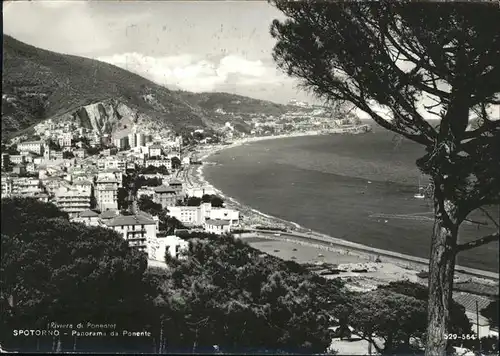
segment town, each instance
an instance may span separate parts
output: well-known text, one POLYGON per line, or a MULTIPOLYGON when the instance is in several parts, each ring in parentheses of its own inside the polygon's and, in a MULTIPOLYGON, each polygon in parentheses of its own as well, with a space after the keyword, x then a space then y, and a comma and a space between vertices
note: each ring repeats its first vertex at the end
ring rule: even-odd
POLYGON ((166 249, 174 256, 178 256, 181 247, 186 247, 188 243, 176 236, 176 232, 190 229, 218 234, 227 234, 244 228, 240 211, 225 207, 222 199, 216 196, 213 188, 191 178, 189 166, 200 165, 198 154, 229 144, 236 140, 264 137, 272 135, 315 134, 335 132, 349 132, 357 130, 369 131, 369 126, 348 119, 336 120, 329 119, 327 109, 292 100, 290 105, 296 109, 279 117, 258 115, 251 119, 252 128, 248 134, 236 131, 230 121, 216 132, 196 129, 182 136, 167 129, 152 129, 144 125, 139 125, 131 118, 124 118, 111 133, 97 132, 69 120, 47 120, 35 126, 32 135, 19 135, 2 147, 1 164, 2 197, 18 196, 35 198, 45 202, 51 202, 67 214, 72 221, 92 226, 107 227, 120 233, 130 246, 147 252, 150 260, 163 261, 166 249), (171 224, 163 224, 159 216, 170 219, 171 224), (147 209, 151 204, 158 209, 147 209), (213 197, 219 202, 214 204, 213 197))

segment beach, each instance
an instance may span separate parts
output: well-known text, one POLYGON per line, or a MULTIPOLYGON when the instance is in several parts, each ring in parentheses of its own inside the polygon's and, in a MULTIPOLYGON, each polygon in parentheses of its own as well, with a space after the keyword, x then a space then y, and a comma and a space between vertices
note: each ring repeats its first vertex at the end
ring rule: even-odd
MULTIPOLYGON (((235 199, 225 194, 207 181, 203 173, 204 166, 209 165, 209 160, 211 156, 225 149, 237 147, 251 142, 290 137, 288 136, 269 137, 241 140, 229 145, 225 145, 205 147, 198 151, 199 159, 205 164, 190 166, 184 173, 186 182, 192 186, 210 186, 219 195, 224 198, 227 207, 239 210, 243 216, 242 223, 242 228, 251 228, 257 226, 266 226, 285 229, 291 232, 304 233, 310 234, 311 241, 288 239, 277 237, 267 236, 266 239, 246 240, 249 244, 262 251, 281 258, 309 264, 324 263, 336 264, 341 263, 360 264, 373 263, 380 255, 380 250, 365 246, 362 250, 349 247, 356 244, 326 235, 301 226, 296 223, 265 214, 251 207, 242 204, 235 199), (329 246, 327 255, 324 248, 313 242, 313 238, 329 241, 335 241, 335 246, 329 246)), ((415 262, 405 258, 398 258, 398 254, 391 253, 382 258, 382 262, 375 265, 375 270, 368 274, 364 274, 362 279, 371 282, 363 284, 372 285, 384 281, 403 279, 415 280, 417 272, 427 269, 426 263, 419 259, 415 258, 415 262)), ((473 278, 486 283, 482 278, 472 277, 466 273, 462 278, 473 278)), ((305 133, 299 136, 316 135, 319 133, 305 133)), ((360 280, 359 276, 355 279, 360 280)))

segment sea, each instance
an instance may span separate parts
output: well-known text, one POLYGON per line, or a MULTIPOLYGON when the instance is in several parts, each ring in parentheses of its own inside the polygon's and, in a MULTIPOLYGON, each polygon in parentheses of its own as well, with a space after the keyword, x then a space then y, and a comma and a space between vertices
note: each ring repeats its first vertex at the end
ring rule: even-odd
MULTIPOLYGON (((414 161, 424 154, 423 147, 375 126, 373 132, 359 135, 339 135, 309 136, 260 141, 226 149, 206 159, 217 164, 204 166, 204 177, 215 187, 241 203, 267 214, 299 224, 303 227, 334 237, 378 248, 425 258, 429 258, 431 235, 433 227, 432 202, 427 199, 417 199, 413 196, 428 183, 428 178, 420 173, 414 161)), ((495 242, 460 254, 457 258, 457 265, 498 272, 499 243, 495 242)), ((465 242, 494 231, 492 227, 470 223, 462 224, 458 242, 465 242)), ((498 207, 491 210, 500 220, 498 207)), ((487 218, 477 217, 483 222, 487 218)))

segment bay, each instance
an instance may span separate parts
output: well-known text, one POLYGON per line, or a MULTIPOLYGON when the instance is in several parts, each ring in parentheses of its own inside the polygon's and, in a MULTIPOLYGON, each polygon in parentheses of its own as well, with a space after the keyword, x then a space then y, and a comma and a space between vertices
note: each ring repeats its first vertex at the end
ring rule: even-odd
MULTIPOLYGON (((428 258, 430 249, 430 238, 433 226, 431 202, 426 199, 414 199, 419 183, 425 184, 427 180, 416 168, 415 162, 424 152, 422 147, 407 140, 399 140, 390 132, 375 129, 373 133, 358 135, 335 135, 299 137, 260 141, 224 150, 212 156, 207 160, 218 164, 204 167, 204 174, 209 182, 229 196, 264 213, 297 223, 304 227, 335 237, 378 248, 421 257, 428 258)), ((498 243, 494 243, 462 253, 457 259, 458 265, 498 272, 498 243)), ((464 242, 493 231, 489 228, 465 223, 460 232, 460 241, 464 242)))

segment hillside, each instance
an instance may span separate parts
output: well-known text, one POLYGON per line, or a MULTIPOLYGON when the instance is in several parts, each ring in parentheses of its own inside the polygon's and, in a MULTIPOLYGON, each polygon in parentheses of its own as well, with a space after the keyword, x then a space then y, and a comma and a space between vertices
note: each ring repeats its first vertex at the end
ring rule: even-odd
POLYGON ((187 101, 194 105, 196 105, 207 111, 212 111, 221 110, 225 112, 229 112, 240 115, 259 113, 270 115, 281 115, 288 111, 295 110, 294 107, 278 104, 234 94, 215 92, 211 93, 207 92, 203 93, 193 93, 181 91, 178 91, 179 94, 187 101))
MULTIPOLYGON (((234 95, 222 93, 208 94, 196 94, 169 90, 142 77, 112 65, 91 59, 57 53, 41 49, 28 45, 8 36, 4 36, 2 96, 2 136, 11 136, 45 119, 63 117, 78 119, 82 122, 96 122, 107 131, 125 115, 133 116, 134 120, 144 120, 179 131, 185 129, 223 125, 230 115, 213 115, 213 108, 223 107, 240 112, 235 103, 234 95), (109 119, 111 124, 105 124, 109 119)), ((267 107, 275 108, 281 105, 243 97, 238 97, 240 101, 245 103, 244 111, 250 109, 263 110, 267 107)))

